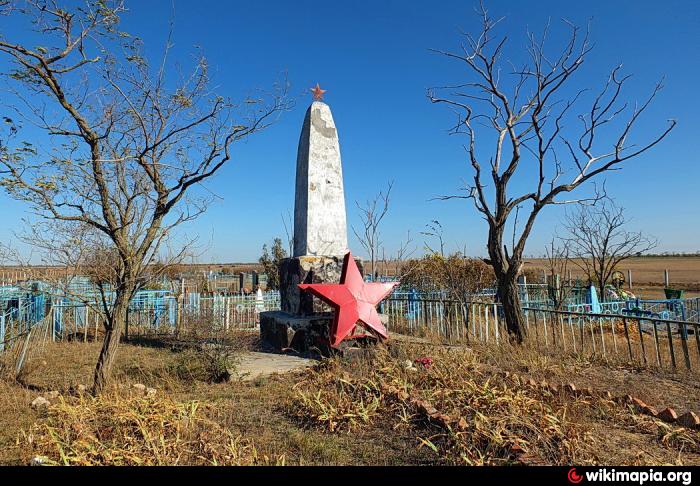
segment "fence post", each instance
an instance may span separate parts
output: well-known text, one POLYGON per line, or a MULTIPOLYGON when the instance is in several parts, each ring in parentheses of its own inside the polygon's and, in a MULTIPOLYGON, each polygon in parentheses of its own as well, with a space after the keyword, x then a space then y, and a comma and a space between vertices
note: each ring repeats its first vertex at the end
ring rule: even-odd
POLYGON ((629 354, 630 362, 633 362, 633 357, 631 343, 628 328, 627 319, 623 317, 623 322, 625 333, 626 339, 627 341, 629 354))
POLYGON ((463 323, 465 338, 467 343, 469 344, 469 313, 468 308, 463 301, 460 303, 461 307, 461 314, 463 323))
MULTIPOLYGON (((643 334, 641 326, 643 320, 639 319, 638 318, 637 322, 640 339, 641 349, 642 351, 644 364, 647 365, 647 360, 644 343, 643 338, 643 334)), ((674 361, 674 368, 675 366, 675 359, 674 361)))
POLYGON ((568 317, 568 321, 571 334, 574 353, 578 352, 577 351, 575 336, 575 332, 573 326, 573 324, 571 318, 571 314, 569 314, 568 317))
POLYGON ((494 322, 495 336, 496 342, 498 345, 499 341, 499 326, 498 311, 497 304, 495 303, 493 304, 494 318, 494 322))
POLYGON ((475 316, 474 318, 474 304, 470 302, 470 303, 467 304, 468 306, 469 317, 468 326, 471 330, 473 339, 476 341, 475 316))
POLYGON ((669 344, 672 363, 673 368, 676 368, 676 363, 675 354, 673 346, 672 336, 670 323, 666 321, 667 327, 667 333, 669 344))
POLYGON ((563 320, 563 315, 559 313, 559 321, 561 333, 561 336, 562 346, 565 353, 566 351, 565 328, 563 320))
POLYGON ((669 272, 666 268, 664 271, 664 284, 667 289, 669 286, 669 272))
POLYGON ((610 319, 612 335, 614 352, 615 356, 617 356, 618 352, 618 350, 616 340, 616 333, 615 329, 616 325, 616 320, 612 319, 610 319))
POLYGON ((56 316, 57 308, 54 304, 54 301, 52 301, 51 310, 51 318, 52 324, 51 322, 52 330, 51 334, 52 336, 52 342, 55 342, 56 326, 56 316))
POLYGON ((485 321, 486 335, 486 342, 488 342, 489 338, 489 311, 488 306, 485 305, 484 308, 485 321))
POLYGON ((479 337, 481 342, 485 342, 486 340, 484 330, 483 304, 482 306, 480 303, 477 307, 478 307, 479 319, 479 337))
POLYGON ((686 367, 689 371, 691 369, 691 365, 688 346, 687 341, 687 333, 686 324, 684 323, 679 326, 680 327, 681 345, 684 355, 686 367))
POLYGON ((85 306, 85 310, 84 335, 84 342, 87 342, 88 327, 89 317, 89 307, 85 306))
POLYGON ((657 327, 658 321, 652 321, 652 324, 654 328, 654 334, 655 348, 657 359, 657 364, 660 368, 661 366, 661 359, 659 345, 658 331, 657 327))
POLYGON ((21 370, 22 370, 32 332, 31 326, 28 330, 26 338, 23 345, 19 359, 16 365, 15 372, 15 377, 19 377, 21 370))
POLYGON ((525 316, 527 333, 529 334, 530 329, 529 320, 529 309, 525 310, 525 316))
POLYGON ((628 276, 628 287, 631 291, 633 287, 632 278, 632 273, 631 269, 629 269, 627 270, 628 276))
POLYGON ((542 313, 543 327, 545 345, 545 349, 548 349, 548 343, 547 328, 546 313, 543 309, 542 313))

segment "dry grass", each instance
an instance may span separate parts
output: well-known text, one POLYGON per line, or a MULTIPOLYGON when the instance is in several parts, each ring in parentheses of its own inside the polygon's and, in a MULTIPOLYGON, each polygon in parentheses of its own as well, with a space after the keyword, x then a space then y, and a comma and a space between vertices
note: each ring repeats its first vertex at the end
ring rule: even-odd
POLYGON ((338 366, 337 362, 331 362, 323 366, 320 371, 316 371, 294 387, 295 392, 293 399, 289 403, 289 414, 311 425, 319 424, 330 432, 341 431, 352 431, 363 425, 371 424, 377 416, 385 398, 377 382, 368 377, 363 380, 354 380, 338 366))
POLYGON ((51 463, 84 464, 367 464, 510 464, 518 462, 555 464, 586 463, 639 464, 700 464, 699 433, 666 424, 602 399, 570 397, 505 381, 494 369, 503 368, 555 380, 582 382, 620 373, 641 378, 633 386, 654 390, 662 397, 674 382, 671 394, 698 395, 694 384, 602 362, 544 356, 531 351, 491 347, 464 348, 394 340, 388 348, 354 361, 329 360, 311 370, 244 382, 212 383, 196 373, 182 373, 183 362, 192 364, 189 352, 169 343, 163 347, 155 340, 150 346, 123 344, 115 365, 115 388, 100 398, 68 394, 67 389, 80 383, 88 384, 99 348, 98 343, 60 343, 51 346, 42 360, 36 360, 22 384, 0 381, 0 464, 26 464, 33 455, 46 455, 51 463), (33 410, 28 403, 52 389, 63 392, 44 414, 33 410), (159 388, 155 398, 128 393, 128 386, 137 382, 159 388), (448 423, 426 415, 424 403, 436 408, 439 417, 450 416, 448 423), (433 366, 407 365, 426 355, 432 358, 433 366))
MULTIPOLYGON (((239 456, 241 463, 285 462, 292 465, 375 464, 386 465, 407 463, 420 464, 429 463, 435 459, 426 456, 426 451, 416 449, 412 436, 404 434, 387 434, 381 430, 359 431, 356 435, 340 436, 309 430, 287 417, 282 407, 299 377, 295 374, 269 377, 248 382, 212 383, 199 374, 202 365, 192 362, 191 352, 169 342, 163 347, 156 340, 144 345, 122 344, 114 369, 114 383, 125 388, 137 382, 158 388, 158 398, 166 403, 156 405, 172 411, 193 402, 198 403, 197 416, 207 423, 212 423, 231 434, 243 450, 239 456)), ((62 392, 66 405, 74 416, 96 417, 107 404, 100 400, 93 403, 88 397, 71 397, 69 391, 80 384, 89 384, 100 343, 74 343, 51 344, 43 357, 31 364, 23 384, 0 380, 0 464, 26 464, 32 455, 47 448, 31 450, 27 439, 43 426, 60 427, 52 415, 39 413, 29 406, 33 399, 54 390, 62 392)), ((120 436, 114 439, 113 448, 124 447, 133 435, 130 427, 114 426, 120 436)), ((140 404, 121 394, 118 415, 123 415, 140 404)), ((65 448, 76 447, 84 455, 88 449, 73 442, 78 438, 67 433, 60 438, 65 448)), ((180 464, 201 464, 217 455, 181 458, 180 464)), ((57 413, 61 406, 58 400, 50 399, 57 413)), ((217 443, 227 438, 217 434, 211 439, 217 443)), ((61 456, 50 455, 52 460, 59 461, 61 456)), ((107 449, 101 457, 106 459, 110 453, 107 449)), ((231 463, 236 456, 230 453, 231 463)))
MULTIPOLYGON (((310 373, 297 387, 288 407, 291 415, 333 433, 349 433, 364 428, 381 426, 388 430, 410 429, 416 435, 419 445, 434 452, 442 462, 453 464, 508 464, 520 461, 541 464, 700 464, 700 438, 697 432, 669 425, 658 420, 642 416, 613 402, 592 398, 573 398, 537 389, 516 386, 501 379, 483 359, 486 348, 476 351, 438 346, 410 344, 394 346, 390 353, 380 353, 373 362, 350 366, 337 361, 310 373), (427 402, 451 419, 447 427, 427 417, 415 403, 427 402), (415 372, 407 367, 407 362, 428 354, 435 364, 426 370, 417 365, 415 372), (387 389, 400 390, 396 395, 386 394, 387 389), (614 444, 627 443, 623 450, 614 444)), ((491 348, 491 355, 500 354, 496 361, 510 359, 514 362, 547 371, 555 365, 545 357, 538 360, 534 354, 519 355, 491 348)))
POLYGON ((538 381, 545 380, 555 383, 573 383, 579 388, 590 388, 595 391, 609 391, 616 395, 628 394, 639 398, 660 410, 669 406, 680 412, 690 410, 700 414, 700 384, 696 367, 694 372, 686 372, 682 367, 674 371, 664 368, 641 366, 639 357, 635 355, 635 360, 631 362, 623 354, 616 357, 604 357, 600 355, 584 355, 567 352, 555 352, 552 348, 545 353, 542 347, 513 345, 502 341, 498 346, 494 344, 474 344, 471 348, 480 362, 501 370, 524 373, 538 381))
POLYGON ((49 406, 46 419, 33 425, 22 437, 31 456, 43 456, 47 464, 60 465, 237 465, 284 463, 284 455, 273 458, 258 455, 252 441, 234 435, 216 422, 206 418, 203 408, 209 406, 196 401, 180 402, 167 397, 144 397, 116 390, 97 397, 87 396, 60 398, 57 404, 49 406))
POLYGON ((432 353, 434 365, 427 369, 419 365, 409 368, 406 358, 413 353, 397 349, 395 356, 380 352, 375 360, 361 367, 344 369, 342 363, 335 362, 310 373, 306 379, 297 385, 293 399, 289 403, 290 413, 310 424, 316 423, 330 432, 351 430, 383 420, 390 429, 405 428, 414 429, 419 447, 425 447, 435 452, 446 462, 473 465, 512 463, 521 452, 538 455, 543 463, 561 464, 575 462, 577 435, 560 411, 552 409, 548 404, 486 376, 480 372, 472 354, 444 350, 432 353), (414 396, 419 396, 464 427, 444 429, 436 428, 424 417, 416 406, 414 396), (386 389, 399 389, 396 395, 386 394, 386 389))

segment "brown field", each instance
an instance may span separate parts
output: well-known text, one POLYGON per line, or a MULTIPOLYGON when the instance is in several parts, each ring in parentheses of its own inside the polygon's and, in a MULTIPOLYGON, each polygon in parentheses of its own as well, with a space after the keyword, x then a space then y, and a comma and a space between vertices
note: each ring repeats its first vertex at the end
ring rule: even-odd
MULTIPOLYGON (((691 257, 650 257, 632 258, 622 263, 619 268, 627 277, 627 271, 632 270, 633 284, 662 286, 664 282, 664 269, 669 271, 671 288, 680 288, 691 287, 695 290, 700 290, 700 255, 691 257)), ((528 259, 525 264, 533 268, 545 268, 545 261, 541 259, 528 259)), ((572 264, 571 269, 574 277, 582 275, 581 269, 572 264)))
MULTIPOLYGON (((632 290, 640 297, 657 299, 664 298, 663 288, 664 284, 664 270, 668 270, 669 274, 670 287, 685 290, 685 297, 700 297, 700 256, 686 256, 674 257, 654 256, 648 257, 632 258, 622 263, 619 269, 627 278, 627 271, 632 270, 632 290)), ((533 268, 539 270, 546 268, 546 261, 542 259, 527 259, 525 268, 533 268)), ((575 265, 571 265, 572 278, 583 277, 582 271, 575 265)))
MULTIPOLYGON (((654 299, 664 298, 663 288, 664 282, 664 270, 669 270, 670 287, 685 290, 686 297, 700 297, 700 256, 652 256, 650 257, 632 258, 622 263, 619 270, 623 272, 626 279, 628 270, 632 270, 632 290, 640 297, 654 299)), ((208 263, 181 265, 176 271, 202 273, 212 271, 226 273, 233 273, 257 271, 262 271, 262 266, 255 262, 248 263, 208 263)), ((546 268, 546 261, 542 259, 526 259, 526 268, 541 270, 546 268)), ((380 263, 379 268, 381 273, 395 274, 397 266, 395 262, 380 263)), ((39 276, 45 273, 58 272, 55 267, 40 267, 32 267, 32 276, 39 276)), ((0 267, 0 276, 5 274, 10 276, 20 271, 15 267, 0 267)), ((583 273, 577 266, 571 265, 572 278, 583 277, 583 273)), ((365 262, 365 268, 369 268, 369 263, 365 262)))

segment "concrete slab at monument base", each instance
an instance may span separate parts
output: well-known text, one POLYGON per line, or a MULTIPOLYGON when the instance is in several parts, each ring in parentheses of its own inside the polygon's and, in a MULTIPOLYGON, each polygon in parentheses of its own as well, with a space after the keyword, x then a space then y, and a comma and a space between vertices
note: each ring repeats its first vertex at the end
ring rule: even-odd
POLYGON ((313 366, 318 362, 315 360, 296 356, 268 353, 250 351, 242 354, 234 370, 231 371, 231 375, 244 381, 251 381, 261 377, 266 377, 275 373, 279 374, 308 368, 313 366))
POLYGON ((261 340, 276 351, 281 351, 287 348, 291 348, 300 353, 318 353, 324 356, 330 356, 331 352, 329 344, 329 330, 333 317, 333 313, 325 313, 312 316, 297 316, 281 311, 272 311, 260 313, 260 332, 261 340))
MULTIPOLYGON (((297 316, 312 316, 319 313, 331 310, 318 299, 314 298, 311 294, 302 292, 297 285, 302 284, 331 283, 339 283, 342 272, 343 262, 343 257, 317 256, 302 256, 284 259, 280 264, 280 294, 282 311, 297 316)), ((359 271, 363 272, 361 260, 356 259, 359 271)))

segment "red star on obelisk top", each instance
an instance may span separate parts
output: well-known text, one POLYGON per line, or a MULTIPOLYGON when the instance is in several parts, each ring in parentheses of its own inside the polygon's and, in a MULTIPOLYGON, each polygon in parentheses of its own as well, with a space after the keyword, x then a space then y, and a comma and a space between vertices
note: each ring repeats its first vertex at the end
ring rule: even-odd
POLYGON ((318 82, 315 88, 311 88, 310 90, 313 94, 314 98, 314 100, 319 101, 323 100, 323 96, 327 90, 325 90, 321 89, 319 84, 318 82))
POLYGON ((335 317, 330 332, 331 346, 336 347, 346 338, 351 335, 359 320, 370 330, 374 332, 384 339, 388 339, 388 332, 382 323, 376 310, 376 305, 391 293, 398 282, 390 283, 365 283, 355 261, 350 252, 345 255, 340 284, 300 284, 299 287, 303 290, 307 290, 331 306, 335 308, 335 317))

